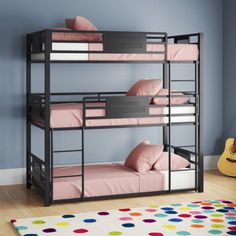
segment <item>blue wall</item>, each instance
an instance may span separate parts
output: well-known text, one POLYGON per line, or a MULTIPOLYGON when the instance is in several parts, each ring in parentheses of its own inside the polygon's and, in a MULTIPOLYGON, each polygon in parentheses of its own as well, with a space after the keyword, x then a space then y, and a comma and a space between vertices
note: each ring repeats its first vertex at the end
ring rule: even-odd
MULTIPOLYGON (((96 1, 92 0, 42 0, 38 1, 26 0, 8 0, 0 3, 0 27, 1 31, 0 56, 0 149, 0 168, 15 168, 24 166, 25 152, 25 119, 24 115, 25 91, 25 69, 24 46, 24 35, 29 32, 51 27, 61 27, 65 18, 69 16, 82 15, 90 19, 102 30, 122 30, 165 31, 171 34, 177 34, 199 32, 205 32, 204 100, 204 155, 217 154, 221 151, 221 139, 223 131, 222 105, 223 101, 222 80, 222 51, 223 47, 222 33, 223 29, 222 25, 223 21, 222 0, 128 0, 100 0, 96 1)), ((66 91, 102 91, 127 90, 135 80, 145 77, 161 77, 160 67, 155 65, 56 65, 52 69, 53 73, 52 84, 53 90, 66 91)), ((86 134, 87 162, 108 161, 124 159, 132 146, 143 139, 149 139, 153 142, 161 142, 161 128, 152 129, 131 129, 90 131, 86 134)), ((56 137, 57 146, 65 145, 75 147, 80 145, 79 133, 66 136, 60 133, 56 137)), ((190 144, 194 140, 190 137, 193 130, 187 129, 183 132, 180 128, 176 128, 173 142, 181 145, 185 141, 190 144)), ((38 64, 34 69, 34 85, 38 91, 42 88, 42 68, 38 64)), ((40 147, 43 142, 40 132, 34 132, 34 139, 33 146, 36 152, 40 153, 40 147)), ((183 78, 188 78, 189 74, 180 67, 177 74, 183 78)))
POLYGON ((235 13, 236 9, 236 1, 232 0, 225 0, 224 3, 224 75, 223 79, 224 83, 224 111, 223 109, 224 117, 224 140, 228 137, 236 137, 236 107, 235 103, 236 99, 236 71, 235 67, 236 57, 236 31, 235 27, 231 27, 236 24, 236 17, 235 13))

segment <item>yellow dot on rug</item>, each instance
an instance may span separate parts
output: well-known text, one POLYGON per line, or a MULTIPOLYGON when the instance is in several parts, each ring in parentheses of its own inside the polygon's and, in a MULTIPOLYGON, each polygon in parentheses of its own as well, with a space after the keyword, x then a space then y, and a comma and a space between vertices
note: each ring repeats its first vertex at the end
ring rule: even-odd
POLYGON ((212 224, 211 227, 214 228, 223 228, 226 227, 222 224, 212 224))
POLYGON ((216 217, 223 217, 223 214, 215 213, 213 214, 211 214, 211 216, 216 217))
POLYGON ((192 210, 192 208, 188 207, 182 207, 178 209, 185 211, 192 210))
POLYGON ((151 205, 148 207, 153 208, 158 208, 160 206, 156 205, 151 205))
POLYGON ((177 227, 174 225, 163 225, 164 228, 169 229, 175 229, 177 227))
POLYGON ((45 224, 46 222, 42 220, 35 220, 37 221, 33 221, 32 224, 45 224))
POLYGON ((226 205, 222 204, 215 204, 212 206, 219 207, 224 207, 226 205))
POLYGON ((55 225, 60 226, 69 226, 71 224, 68 222, 59 222, 55 225))
POLYGON ((112 236, 117 235, 122 235, 122 232, 118 231, 113 231, 108 234, 112 236))

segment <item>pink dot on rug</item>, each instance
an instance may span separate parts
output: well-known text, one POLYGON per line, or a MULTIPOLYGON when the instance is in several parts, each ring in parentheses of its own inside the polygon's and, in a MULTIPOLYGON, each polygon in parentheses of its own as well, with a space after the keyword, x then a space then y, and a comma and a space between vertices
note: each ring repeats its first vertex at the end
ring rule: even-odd
POLYGON ((236 213, 230 212, 226 213, 227 216, 236 216, 236 213))
POLYGON ((119 211, 124 212, 130 211, 132 209, 128 208, 122 208, 124 209, 119 209, 119 211))
POLYGON ((164 236, 164 234, 157 232, 153 232, 149 233, 149 236, 164 236))
POLYGON ((158 210, 154 209, 147 209, 144 211, 149 212, 156 212, 158 210))
POLYGON ((184 218, 188 218, 192 216, 189 214, 181 214, 177 216, 184 218))
POLYGON ((133 220, 133 218, 129 217, 122 217, 120 218, 119 219, 119 220, 126 221, 133 220))
POLYGON ((202 212, 198 211, 190 211, 189 213, 193 214, 194 215, 202 214, 202 212))
POLYGON ((76 229, 72 232, 80 234, 85 233, 87 233, 89 231, 85 229, 76 229))

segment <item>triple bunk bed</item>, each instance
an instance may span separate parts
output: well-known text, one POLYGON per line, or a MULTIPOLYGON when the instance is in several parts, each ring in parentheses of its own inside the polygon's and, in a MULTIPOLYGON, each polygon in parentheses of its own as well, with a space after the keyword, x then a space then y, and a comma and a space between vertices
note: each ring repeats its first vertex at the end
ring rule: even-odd
POLYGON ((174 36, 169 36, 163 32, 93 31, 83 31, 55 29, 49 29, 27 34, 27 51, 26 55, 27 67, 26 73, 27 97, 27 121, 26 130, 27 140, 26 144, 27 156, 27 187, 35 186, 43 193, 45 206, 49 206, 53 203, 67 201, 82 201, 92 199, 99 199, 123 197, 152 195, 160 193, 169 193, 179 191, 203 191, 203 166, 202 143, 202 91, 203 69, 203 34, 199 33, 174 36), (51 92, 51 65, 59 63, 150 63, 162 65, 162 72, 163 88, 168 91, 166 95, 144 96, 126 96, 126 92, 62 92, 51 92), (92 129, 146 127, 149 126, 163 126, 163 141, 164 149, 168 154, 168 169, 164 171, 153 171, 142 174, 135 172, 116 164, 92 166, 86 164, 85 132, 92 129), (76 130, 81 132, 81 148, 77 150, 54 150, 54 132, 76 130), (171 144, 172 126, 194 126, 194 145, 176 146, 171 144), (32 81, 31 68, 33 63, 40 63, 44 65, 44 90, 41 94, 32 92, 32 81), (172 80, 171 69, 173 64, 192 64, 194 68, 194 79, 188 80, 172 80), (81 163, 77 166, 66 166, 62 167, 54 166, 54 154, 61 153, 80 152, 77 159, 81 158, 81 163), (44 131, 44 157, 40 157, 32 152, 32 125, 44 131), (191 164, 186 168, 175 170, 171 169, 171 156, 173 152, 187 159, 191 164), (172 83, 193 83, 195 89, 191 91, 172 91, 172 83), (183 104, 172 104, 172 98, 188 97, 187 102, 183 104), (135 187, 137 179, 143 181, 144 189, 137 185, 137 189, 125 187, 126 182, 135 187), (164 99, 168 102, 164 104, 151 103, 151 99, 164 99), (116 189, 116 178, 121 178, 123 175, 123 182, 119 179, 122 186, 121 190, 116 189), (92 40, 80 40, 80 35, 93 35, 92 40), (155 183, 159 183, 160 175, 163 181, 162 187, 155 187, 155 183), (111 185, 110 191, 105 191, 103 185, 111 185), (147 181, 154 184, 147 188, 147 181), (115 190, 111 191, 113 184, 115 190), (76 190, 71 188, 76 185, 76 190), (65 97, 70 98, 65 101, 65 97))

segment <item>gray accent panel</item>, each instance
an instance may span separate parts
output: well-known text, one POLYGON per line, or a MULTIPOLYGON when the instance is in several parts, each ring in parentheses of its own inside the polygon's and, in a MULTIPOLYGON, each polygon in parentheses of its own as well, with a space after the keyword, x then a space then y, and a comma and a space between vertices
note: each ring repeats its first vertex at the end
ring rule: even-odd
POLYGON ((139 97, 135 96, 127 96, 123 97, 108 97, 107 100, 107 107, 106 116, 109 118, 120 118, 124 117, 125 118, 140 117, 144 117, 149 116, 149 98, 140 96, 139 97))

